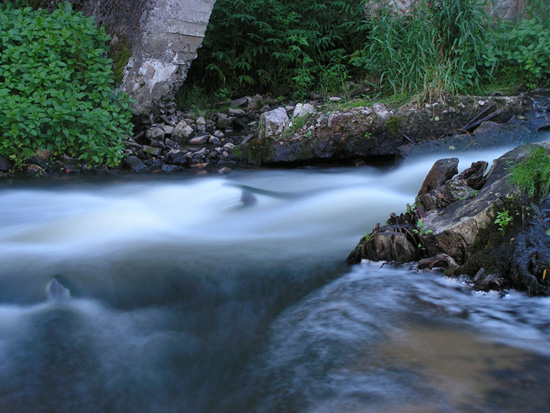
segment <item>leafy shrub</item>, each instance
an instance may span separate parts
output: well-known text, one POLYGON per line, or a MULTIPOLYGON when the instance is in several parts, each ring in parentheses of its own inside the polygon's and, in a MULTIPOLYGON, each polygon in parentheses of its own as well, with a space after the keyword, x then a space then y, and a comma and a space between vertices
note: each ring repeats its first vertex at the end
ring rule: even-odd
POLYGON ((518 83, 522 83, 532 88, 540 86, 550 86, 550 59, 548 53, 550 49, 550 22, 546 20, 541 20, 539 15, 516 22, 501 22, 499 29, 496 34, 496 41, 492 51, 495 59, 499 60, 499 77, 513 79, 518 83))
POLYGON ((67 2, 51 13, 29 8, 20 9, 5 7, 0 12, 0 119, 0 155, 7 157, 19 164, 39 150, 50 150, 55 157, 64 154, 75 157, 89 164, 117 165, 122 157, 122 138, 131 132, 129 101, 127 96, 114 90, 114 85, 111 60, 106 57, 108 50, 106 44, 109 39, 104 30, 96 25, 93 20, 73 11, 67 2))
POLYGON ((310 0, 303 2, 284 0, 218 0, 213 11, 202 47, 190 70, 187 83, 197 85, 210 92, 225 88, 225 95, 228 88, 234 92, 267 90, 274 93, 292 92, 297 96, 302 96, 315 87, 326 91, 341 88, 353 68, 348 63, 349 55, 361 46, 365 36, 362 20, 362 0, 310 0))

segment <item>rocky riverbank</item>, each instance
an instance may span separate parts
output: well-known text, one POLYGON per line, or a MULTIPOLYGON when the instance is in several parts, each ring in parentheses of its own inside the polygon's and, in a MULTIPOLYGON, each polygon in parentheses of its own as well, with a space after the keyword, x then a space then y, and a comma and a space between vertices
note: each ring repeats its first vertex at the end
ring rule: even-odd
MULTIPOLYGON (((530 95, 518 96, 452 97, 429 104, 417 105, 412 103, 398 107, 377 103, 369 105, 360 101, 345 102, 339 98, 282 104, 277 100, 256 96, 237 99, 214 108, 180 110, 173 104, 162 107, 162 114, 137 125, 135 135, 126 140, 125 157, 119 169, 94 168, 68 157, 53 160, 48 151, 37 152, 24 167, 29 174, 93 172, 97 173, 144 172, 170 173, 191 170, 200 174, 213 172, 226 173, 234 167, 267 166, 289 167, 305 165, 334 164, 359 164, 389 160, 423 151, 452 146, 460 150, 469 146, 499 144, 504 140, 520 144, 548 123, 543 115, 548 108, 536 106, 548 99, 530 95)), ((7 175, 13 166, 5 159, 0 159, 0 173, 7 175)))
MULTIPOLYGON (((398 216, 392 213, 385 225, 377 224, 371 233, 363 237, 347 259, 350 264, 358 263, 362 259, 391 262, 398 264, 417 262, 419 269, 443 268, 448 275, 469 275, 475 288, 483 290, 495 289, 499 290, 511 288, 526 292, 531 295, 550 296, 550 195, 544 194, 542 199, 532 194, 529 198, 523 190, 510 179, 511 168, 530 156, 537 147, 542 149, 544 160, 550 159, 550 143, 545 142, 516 148, 495 160, 487 173, 488 162, 476 162, 458 175, 458 158, 443 159, 436 162, 428 174, 417 196, 413 206, 407 206, 407 212, 398 216)), ((534 182, 538 186, 545 186, 547 182, 534 182)))

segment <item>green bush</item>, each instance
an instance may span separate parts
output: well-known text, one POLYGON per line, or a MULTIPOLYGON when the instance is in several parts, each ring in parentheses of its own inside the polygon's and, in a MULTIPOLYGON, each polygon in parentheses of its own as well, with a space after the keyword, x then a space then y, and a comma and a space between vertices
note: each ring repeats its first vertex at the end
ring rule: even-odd
POLYGON ((353 67, 348 64, 349 55, 362 45, 365 35, 362 23, 362 0, 311 0, 300 2, 285 0, 218 0, 213 11, 202 47, 190 70, 187 83, 199 86, 208 92, 223 90, 225 95, 236 92, 259 91, 268 91, 275 94, 292 92, 296 96, 302 96, 313 89, 328 91, 341 88, 348 78, 353 67))
POLYGON ((64 4, 52 12, 22 8, 3 7, 0 12, 0 154, 19 165, 39 150, 50 150, 55 157, 64 154, 78 158, 89 165, 106 164, 112 166, 118 164, 122 157, 122 138, 131 132, 132 127, 128 96, 115 91, 111 60, 107 58, 107 43, 109 39, 104 30, 96 25, 93 20, 73 11, 69 4, 64 4))
POLYGON ((531 88, 550 86, 550 20, 541 20, 540 15, 514 22, 501 22, 495 37, 496 39, 492 51, 495 59, 499 60, 499 69, 498 74, 500 78, 513 80, 517 83, 522 83, 531 88))

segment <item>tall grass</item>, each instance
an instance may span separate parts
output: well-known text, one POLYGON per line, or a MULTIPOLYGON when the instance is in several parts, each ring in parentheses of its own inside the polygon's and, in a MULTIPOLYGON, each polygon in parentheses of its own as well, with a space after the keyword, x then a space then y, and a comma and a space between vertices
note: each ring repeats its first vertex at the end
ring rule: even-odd
POLYGON ((419 94, 424 98, 429 100, 446 93, 463 93, 480 88, 483 80, 491 75, 496 63, 484 60, 486 33, 489 22, 483 8, 483 3, 473 0, 420 1, 415 9, 405 14, 397 14, 392 8, 380 7, 376 4, 380 0, 371 0, 370 4, 377 11, 366 19, 369 33, 364 47, 351 62, 355 65, 361 67, 372 75, 374 81, 383 92, 396 94, 404 92, 411 95, 419 94))
POLYGON ((198 87, 201 92, 226 98, 236 94, 264 92, 301 98, 311 91, 325 93, 346 92, 350 80, 360 80, 371 87, 370 94, 385 97, 392 95, 405 96, 418 96, 421 100, 432 101, 446 94, 472 94, 493 88, 493 84, 510 89, 525 87, 550 86, 550 8, 547 0, 530 0, 517 21, 509 22, 496 20, 485 13, 491 0, 418 0, 413 8, 403 14, 387 4, 394 0, 312 0, 301 2, 286 0, 217 0, 204 43, 189 73, 184 92, 191 96, 189 87, 198 87))

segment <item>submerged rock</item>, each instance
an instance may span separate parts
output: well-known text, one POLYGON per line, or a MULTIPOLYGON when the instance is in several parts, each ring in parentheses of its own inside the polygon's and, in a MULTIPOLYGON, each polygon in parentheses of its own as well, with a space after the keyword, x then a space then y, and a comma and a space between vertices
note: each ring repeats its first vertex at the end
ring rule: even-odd
POLYGON ((46 295, 49 300, 61 301, 70 299, 71 295, 70 290, 62 285, 56 278, 53 278, 48 284, 46 288, 46 295))

